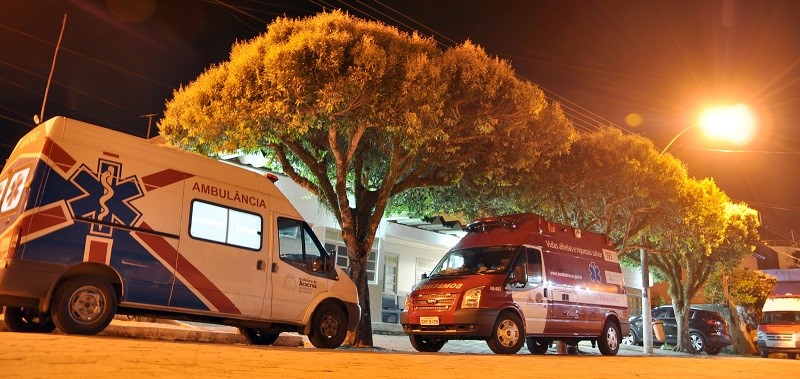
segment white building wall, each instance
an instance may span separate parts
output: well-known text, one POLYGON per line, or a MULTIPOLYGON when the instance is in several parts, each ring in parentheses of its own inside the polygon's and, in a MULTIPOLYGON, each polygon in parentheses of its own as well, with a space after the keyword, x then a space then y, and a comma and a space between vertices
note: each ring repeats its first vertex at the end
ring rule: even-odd
MULTIPOLYGON (((397 285, 397 293, 400 297, 399 301, 402 308, 402 298, 419 279, 417 275, 417 261, 422 260, 436 262, 453 246, 457 243, 460 238, 402 225, 383 220, 379 226, 376 236, 375 246, 378 248, 376 274, 376 280, 369 285, 370 297, 371 318, 374 323, 382 320, 382 301, 384 286, 384 270, 386 254, 395 254, 398 258, 397 285)), ((322 243, 340 242, 340 237, 333 240, 325 240, 328 231, 340 236, 340 226, 331 212, 320 205, 317 198, 301 187, 286 177, 281 176, 275 184, 287 197, 306 221, 310 224, 322 243)))

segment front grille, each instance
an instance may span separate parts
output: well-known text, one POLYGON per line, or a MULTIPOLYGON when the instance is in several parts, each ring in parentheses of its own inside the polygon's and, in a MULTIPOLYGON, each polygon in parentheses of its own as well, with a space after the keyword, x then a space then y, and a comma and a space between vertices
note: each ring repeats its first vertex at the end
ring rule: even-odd
POLYGON ((444 311, 452 309, 455 302, 456 294, 448 293, 440 293, 436 294, 421 294, 414 296, 411 300, 411 308, 414 310, 425 310, 444 311))
POLYGON ((793 334, 766 334, 766 336, 767 340, 774 341, 792 341, 793 334))

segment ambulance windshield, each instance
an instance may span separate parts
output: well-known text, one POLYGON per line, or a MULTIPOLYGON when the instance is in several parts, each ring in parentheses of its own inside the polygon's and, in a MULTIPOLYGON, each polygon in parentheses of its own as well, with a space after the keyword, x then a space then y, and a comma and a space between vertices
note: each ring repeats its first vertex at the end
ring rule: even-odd
POLYGON ((465 275, 472 274, 489 274, 506 273, 516 253, 520 247, 518 246, 489 246, 483 247, 471 248, 452 250, 447 253, 432 271, 431 276, 465 275))

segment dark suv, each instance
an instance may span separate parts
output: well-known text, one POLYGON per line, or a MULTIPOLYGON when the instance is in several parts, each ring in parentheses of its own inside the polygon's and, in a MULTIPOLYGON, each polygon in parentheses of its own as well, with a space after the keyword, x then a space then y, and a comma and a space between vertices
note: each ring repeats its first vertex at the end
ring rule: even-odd
MULTIPOLYGON (((689 322, 689 333, 692 349, 696 352, 705 352, 711 355, 719 354, 722 348, 732 344, 727 323, 723 317, 716 311, 704 310, 690 307, 689 322)), ((666 339, 666 343, 674 345, 677 343, 677 324, 673 307, 669 305, 656 307, 652 311, 652 320, 663 320, 666 339)), ((642 322, 642 315, 630 318, 631 339, 633 344, 641 345, 643 333, 642 322)), ((659 344, 654 335, 653 340, 655 344, 659 344)))

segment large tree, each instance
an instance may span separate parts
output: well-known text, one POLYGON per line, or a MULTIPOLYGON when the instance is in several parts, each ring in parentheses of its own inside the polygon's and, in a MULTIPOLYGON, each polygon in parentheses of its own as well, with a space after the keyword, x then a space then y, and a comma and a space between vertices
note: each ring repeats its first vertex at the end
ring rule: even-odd
POLYGON ((319 198, 338 220, 350 259, 350 274, 358 289, 362 313, 357 333, 349 339, 354 346, 372 346, 371 316, 365 263, 388 199, 407 190, 427 186, 442 186, 460 183, 466 186, 512 185, 536 169, 540 161, 566 151, 575 131, 557 106, 548 103, 540 89, 518 78, 507 62, 488 56, 480 47, 468 42, 441 52, 433 40, 401 32, 380 23, 365 21, 337 11, 301 19, 279 18, 269 25, 265 34, 234 46, 229 60, 206 70, 192 83, 175 92, 158 127, 174 144, 204 152, 261 150, 276 158, 285 174, 319 198))
POLYGON ((668 281, 668 289, 678 322, 678 343, 675 350, 692 351, 688 327, 689 303, 715 271, 734 268, 744 257, 753 252, 759 237, 757 231, 759 224, 757 212, 744 204, 731 202, 727 195, 710 179, 699 180, 689 179, 686 183, 679 200, 680 206, 677 211, 666 214, 649 230, 648 239, 651 265, 656 269, 657 273, 668 281))
POLYGON ((654 217, 656 209, 671 209, 680 187, 688 177, 683 163, 669 156, 661 156, 651 141, 637 134, 625 134, 617 128, 601 127, 596 131, 578 134, 569 152, 540 163, 538 170, 517 185, 495 186, 481 190, 459 185, 443 188, 422 188, 407 192, 395 199, 392 209, 424 215, 442 213, 461 214, 468 218, 477 216, 503 214, 525 211, 533 211, 555 221, 608 235, 620 250, 624 244, 627 251, 638 248, 639 244, 627 242, 626 238, 636 241, 650 218, 654 217))

